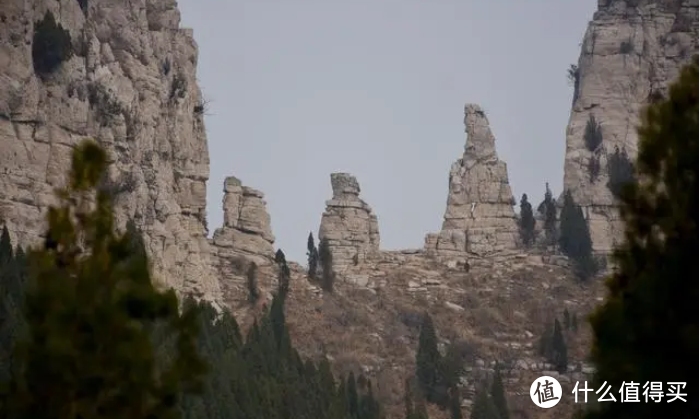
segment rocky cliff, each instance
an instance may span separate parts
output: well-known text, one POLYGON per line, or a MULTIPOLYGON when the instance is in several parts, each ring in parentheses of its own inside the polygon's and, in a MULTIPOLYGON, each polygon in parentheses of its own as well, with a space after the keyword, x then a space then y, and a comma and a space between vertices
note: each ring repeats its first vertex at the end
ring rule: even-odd
POLYGON ((578 65, 573 67, 570 74, 574 82, 574 94, 572 110, 566 134, 566 150, 564 172, 564 188, 571 191, 576 202, 584 207, 589 222, 594 250, 607 253, 622 236, 621 227, 614 193, 621 182, 629 177, 629 164, 636 157, 638 139, 636 129, 641 109, 649 103, 664 95, 668 85, 676 76, 679 70, 698 50, 698 0, 598 0, 598 9, 588 27, 583 41, 578 65))
POLYGON ((14 240, 24 245, 36 243, 43 231, 45 209, 53 202, 53 189, 63 184, 72 147, 83 138, 94 137, 109 151, 113 162, 106 184, 115 194, 118 223, 123 226, 129 217, 142 229, 158 280, 182 292, 192 292, 211 300, 220 300, 220 287, 212 271, 206 232, 205 209, 205 184, 209 175, 209 158, 203 120, 203 102, 196 80, 197 49, 191 30, 179 28, 180 17, 175 0, 140 0, 125 2, 116 0, 84 1, 67 0, 30 2, 23 0, 3 0, 0 9, 0 197, 0 216, 9 227, 14 240))
POLYGON ((452 165, 449 176, 449 190, 444 220, 441 232, 427 235, 425 247, 429 253, 441 255, 454 255, 468 253, 483 255, 515 247, 517 242, 517 227, 514 209, 515 202, 509 185, 506 163, 498 159, 495 147, 495 139, 490 128, 488 118, 480 107, 474 104, 467 104, 464 109, 465 115, 464 121, 467 140, 463 156, 452 165))
POLYGON ((360 187, 355 177, 346 173, 332 173, 331 178, 331 183, 333 194, 332 199, 326 201, 326 209, 322 216, 318 236, 319 240, 326 240, 333 258, 333 267, 341 273, 347 267, 364 263, 367 258, 378 253, 380 240, 377 216, 373 212, 370 206, 359 197, 360 187))

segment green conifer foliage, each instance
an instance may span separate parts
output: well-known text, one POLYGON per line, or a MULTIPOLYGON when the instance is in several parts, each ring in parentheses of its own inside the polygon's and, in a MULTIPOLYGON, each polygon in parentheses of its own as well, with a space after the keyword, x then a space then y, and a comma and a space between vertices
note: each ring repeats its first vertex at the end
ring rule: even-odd
MULTIPOLYGON (((635 165, 638 181, 623 188, 621 195, 621 215, 625 225, 625 239, 614 254, 616 269, 607 283, 609 294, 605 303, 599 307, 591 318, 594 337, 592 357, 597 372, 594 385, 600 386, 604 381, 619 384, 632 381, 643 384, 650 381, 685 382, 686 403, 676 400, 670 403, 666 395, 661 403, 601 403, 598 410, 587 414, 588 419, 607 419, 696 418, 698 414, 698 374, 692 366, 698 354, 698 194, 698 59, 696 54, 692 64, 682 70, 678 79, 671 85, 666 99, 649 106, 643 114, 639 132, 639 151, 635 165)), ((664 393, 670 392, 664 383, 664 393)))
POLYGON ((115 232, 110 198, 104 193, 94 191, 107 165, 107 155, 95 142, 85 141, 74 149, 68 188, 57 192, 60 204, 48 210, 47 248, 31 250, 28 256, 32 281, 26 294, 24 311, 29 333, 14 346, 18 369, 9 382, 7 411, 13 419, 110 418, 179 418, 180 414, 177 404, 181 391, 197 384, 205 368, 195 349, 196 326, 192 311, 179 312, 177 299, 173 291, 159 292, 151 283, 147 257, 133 251, 133 237, 115 232), (150 334, 146 326, 153 321, 162 321, 176 337, 170 360, 163 368, 157 368, 150 334))
POLYGON ((582 209, 576 205, 570 192, 567 190, 564 195, 564 204, 561 212, 560 223, 559 247, 561 251, 573 260, 575 273, 579 279, 584 280, 591 278, 597 271, 597 265, 592 253, 592 243, 588 224, 584 218, 582 209))
POLYGON ((424 316, 420 331, 418 348, 416 358, 416 370, 417 382, 419 387, 428 402, 434 402, 437 398, 437 388, 440 383, 440 366, 441 356, 438 350, 437 344, 438 342, 436 332, 431 317, 426 313, 424 316))
POLYGON ((258 288, 257 275, 257 266, 254 262, 249 264, 246 274, 246 280, 248 291, 248 299, 251 304, 257 303, 260 297, 260 292, 258 288))
POLYGON ((483 389, 478 390, 472 405, 470 419, 500 419, 498 410, 492 399, 484 387, 483 389))
POLYGON ((335 273, 333 269, 333 262, 332 255, 327 241, 324 237, 319 244, 319 261, 321 265, 322 272, 321 281, 321 288, 327 292, 333 292, 333 290, 335 279, 335 273))
POLYGON ((491 387, 490 391, 490 395, 495 407, 499 414, 499 419, 509 419, 510 416, 509 413, 507 400, 501 374, 500 367, 497 365, 491 387))
POLYGON ((319 252, 315 244, 313 235, 310 231, 307 241, 307 247, 308 269, 308 276, 310 281, 315 282, 317 279, 317 273, 319 261, 319 252))
POLYGON ((538 212, 544 216, 544 223, 543 228, 545 235, 545 245, 549 246, 555 243, 557 232, 557 227, 556 223, 557 219, 557 214, 556 203, 553 197, 553 195, 549 187, 548 183, 546 183, 546 190, 544 200, 538 205, 538 212))
POLYGON ((533 214, 532 205, 528 201, 527 194, 523 194, 520 203, 520 217, 519 224, 521 240, 527 248, 533 244, 535 237, 535 228, 536 222, 533 214))
POLYGON ((563 333, 561 325, 558 319, 555 319, 553 335, 552 334, 551 353, 550 361, 554 364, 557 371, 564 374, 567 370, 568 364, 568 348, 563 333))

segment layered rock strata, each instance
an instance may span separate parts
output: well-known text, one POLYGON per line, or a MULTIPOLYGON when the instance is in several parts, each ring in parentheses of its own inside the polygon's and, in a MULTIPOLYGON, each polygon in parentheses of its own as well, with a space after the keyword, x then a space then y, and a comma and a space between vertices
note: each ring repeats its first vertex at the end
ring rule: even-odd
POLYGON ((456 255, 471 253, 482 255, 513 248, 517 245, 517 226, 512 192, 508 180, 506 163, 498 159, 495 147, 495 140, 484 112, 477 104, 467 104, 464 109, 467 140, 463 156, 452 165, 449 176, 449 191, 443 224, 440 232, 427 235, 425 246, 427 253, 441 255, 456 255))
POLYGON ((224 265, 237 259, 242 258, 259 266, 270 265, 274 258, 275 251, 273 246, 275 239, 271 229, 270 217, 267 211, 263 193, 255 189, 242 185, 240 180, 234 177, 225 178, 223 203, 224 217, 224 225, 215 231, 211 242, 220 265, 224 265))
POLYGON ((348 267, 364 263, 370 257, 378 253, 380 240, 377 218, 368 204, 359 197, 360 187, 355 177, 346 173, 334 173, 330 175, 333 194, 332 200, 326 201, 326 209, 322 216, 318 236, 319 240, 327 240, 333 259, 334 270, 341 271, 348 267))
POLYGON ((574 82, 574 94, 572 110, 566 134, 566 149, 563 187, 571 191, 576 203, 583 206, 589 222, 594 251, 608 254, 623 234, 616 201, 611 191, 616 181, 610 175, 615 169, 612 157, 617 149, 633 161, 637 152, 638 135, 636 130, 641 110, 648 104, 664 95, 670 82, 674 80, 680 69, 698 50, 698 0, 598 0, 598 9, 589 25, 583 40, 579 62, 570 72, 574 82))
POLYGON ((203 119, 203 100, 196 81, 197 47, 190 30, 179 28, 180 17, 175 0, 108 0, 81 2, 70 0, 27 2, 23 0, 3 0, 0 10, 0 192, 0 217, 8 227, 14 240, 25 246, 38 242, 45 226, 44 215, 48 206, 54 203, 54 189, 64 184, 73 146, 86 137, 94 138, 106 148, 113 162, 107 184, 114 191, 117 222, 122 228, 130 217, 142 230, 157 280, 184 293, 193 293, 210 300, 221 300, 220 288, 211 268, 205 216, 205 184, 209 175, 209 159, 203 119))

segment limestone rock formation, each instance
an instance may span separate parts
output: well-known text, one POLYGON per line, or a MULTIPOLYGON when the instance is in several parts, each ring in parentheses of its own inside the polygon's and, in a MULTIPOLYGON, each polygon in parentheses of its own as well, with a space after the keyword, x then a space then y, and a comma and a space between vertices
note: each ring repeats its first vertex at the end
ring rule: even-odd
POLYGON ((379 232, 377 218, 368 204, 359 197, 360 187, 355 177, 346 173, 332 173, 331 178, 333 196, 331 200, 326 201, 326 209, 323 214, 318 235, 319 240, 327 240, 333 259, 333 265, 336 270, 341 271, 345 268, 364 262, 379 251, 379 232))
POLYGON ((214 251, 222 264, 236 257, 241 257, 260 266, 272 264, 275 251, 273 245, 275 239, 271 230, 270 217, 267 211, 263 193, 259 191, 241 184, 240 180, 234 177, 225 178, 223 203, 224 215, 224 226, 214 231, 212 243, 214 251))
POLYGON ((622 239, 622 228, 614 197, 608 185, 611 158, 616 148, 628 154, 631 161, 636 156, 638 139, 636 128, 643 107, 665 93, 668 85, 676 76, 679 70, 698 50, 698 0, 599 0, 598 9, 589 25, 583 41, 578 66, 573 68, 574 94, 572 110, 566 134, 566 149, 564 173, 564 188, 571 191, 576 203, 583 206, 589 222, 594 250, 603 253, 610 252, 616 240, 622 239))
POLYGON ((0 9, 0 191, 0 215, 10 230, 14 240, 26 246, 38 241, 43 229, 45 209, 54 202, 53 190, 64 182, 72 147, 83 138, 93 137, 106 147, 113 161, 107 185, 113 190, 118 224, 123 227, 129 217, 143 230, 147 249, 152 257, 156 279, 181 292, 194 293, 210 300, 220 300, 220 288, 211 268, 205 216, 205 184, 209 175, 209 159, 204 125, 202 96, 196 82, 197 47, 190 30, 179 28, 180 17, 175 0, 106 0, 83 2, 70 0, 27 2, 23 0, 3 0, 0 9), (46 31, 52 18, 69 36, 60 30, 46 31), (42 37, 53 42, 36 42, 42 37))
POLYGON ((517 226, 514 209, 513 195, 509 186, 506 163, 498 159, 495 147, 495 139, 491 131, 487 117, 479 106, 474 104, 466 104, 465 109, 465 123, 467 140, 463 157, 452 165, 449 177, 449 191, 446 210, 441 232, 426 236, 426 252, 440 255, 473 253, 482 255, 516 247, 517 242, 517 226))

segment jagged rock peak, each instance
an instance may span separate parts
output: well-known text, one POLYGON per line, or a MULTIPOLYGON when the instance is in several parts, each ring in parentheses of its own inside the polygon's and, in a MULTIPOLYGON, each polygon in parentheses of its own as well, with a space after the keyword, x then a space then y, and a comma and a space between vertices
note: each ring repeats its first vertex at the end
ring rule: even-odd
POLYGON ((209 176, 209 159, 201 105, 201 93, 196 81, 197 49, 191 30, 179 28, 180 16, 175 0, 108 0, 81 2, 73 0, 3 0, 0 30, 0 153, 0 211, 15 241, 25 246, 38 242, 45 226, 46 208, 56 202, 53 191, 64 184, 73 146, 85 138, 94 138, 106 148, 112 162, 107 182, 115 194, 115 220, 121 228, 131 218, 143 232, 145 244, 152 260, 156 280, 183 293, 192 293, 210 300, 221 300, 220 286, 211 266, 209 245, 206 236, 206 182, 209 176))
POLYGON ((346 173, 331 173, 331 183, 334 199, 343 198, 348 195, 355 196, 359 196, 360 192, 360 186, 356 179, 353 175, 346 173))
POLYGON ((463 156, 452 165, 449 176, 449 191, 442 229, 440 233, 430 234, 426 237, 426 252, 437 254, 463 254, 468 252, 480 254, 486 254, 515 247, 517 242, 517 229, 512 192, 508 182, 507 165, 498 159, 495 147, 495 140, 484 112, 477 104, 467 104, 464 109, 465 113, 464 121, 467 140, 463 156))
POLYGON ((326 209, 322 216, 318 238, 327 241, 333 258, 333 264, 335 271, 341 271, 350 266, 364 263, 367 258, 377 254, 380 242, 378 225, 378 221, 370 206, 359 197, 360 187, 355 177, 347 173, 332 173, 331 178, 331 184, 333 192, 333 199, 326 201, 326 209))
POLYGON ((497 158, 495 144, 495 138, 492 133, 487 116, 481 107, 476 104, 466 104, 464 110, 464 115, 465 131, 467 134, 467 141, 465 145, 464 159, 474 161, 492 157, 497 158))
POLYGON ((226 178, 224 182, 224 195, 223 199, 224 225, 215 231, 212 242, 215 252, 220 258, 227 260, 236 257, 249 259, 259 265, 270 264, 274 256, 274 246, 275 238, 272 232, 270 215, 267 211, 263 193, 255 189, 243 185, 238 178, 232 176, 226 178))
POLYGON ((628 155, 630 162, 636 158, 638 137, 636 131, 641 110, 650 103, 665 95, 669 84, 675 79, 680 70, 698 50, 698 0, 598 0, 598 8, 589 24, 582 43, 579 62, 569 70, 574 86, 571 114, 566 133, 566 148, 563 186, 570 191, 576 203, 582 206, 589 223, 594 250, 601 253, 609 253, 623 236, 623 231, 616 199, 613 194, 617 180, 610 177, 610 172, 619 177, 621 165, 618 156, 628 155))

